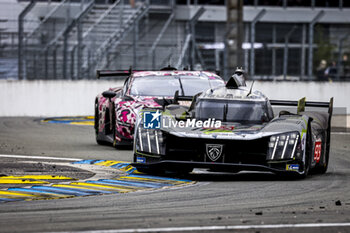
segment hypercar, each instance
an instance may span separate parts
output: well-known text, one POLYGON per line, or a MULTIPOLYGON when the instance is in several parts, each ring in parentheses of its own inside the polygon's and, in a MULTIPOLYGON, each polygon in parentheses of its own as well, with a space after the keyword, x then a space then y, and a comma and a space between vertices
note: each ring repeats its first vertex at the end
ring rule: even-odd
POLYGON ((122 70, 110 71, 97 70, 97 78, 104 77, 126 77, 123 87, 112 88, 97 95, 95 102, 95 107, 94 126, 97 144, 106 144, 113 143, 114 146, 127 145, 131 145, 133 141, 134 125, 136 120, 137 112, 144 107, 161 108, 166 104, 172 103, 176 91, 182 97, 186 99, 191 100, 194 94, 207 89, 225 85, 224 80, 215 73, 204 71, 179 71, 171 67, 166 67, 159 71, 126 71, 122 70))
POLYGON ((164 107, 161 112, 152 108, 143 109, 137 120, 134 141, 134 166, 141 172, 151 173, 170 172, 190 172, 195 168, 207 169, 211 171, 238 172, 243 171, 263 171, 281 174, 286 174, 303 178, 307 176, 311 171, 325 173, 329 164, 331 120, 333 108, 333 98, 328 102, 306 102, 304 98, 298 101, 270 100, 263 94, 237 82, 237 78, 232 77, 225 86, 211 88, 204 92, 194 96, 192 103, 189 107, 178 104, 170 104, 164 107), (282 110, 275 115, 273 106, 295 106, 296 111, 282 110))

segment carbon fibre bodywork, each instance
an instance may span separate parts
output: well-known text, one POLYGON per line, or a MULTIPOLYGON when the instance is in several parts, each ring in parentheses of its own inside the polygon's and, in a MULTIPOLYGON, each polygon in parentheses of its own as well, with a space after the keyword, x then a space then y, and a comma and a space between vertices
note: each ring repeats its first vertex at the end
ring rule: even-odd
POLYGON ((134 145, 134 166, 139 170, 144 172, 181 171, 187 172, 195 168, 206 168, 213 170, 236 172, 245 170, 250 171, 268 171, 276 173, 289 173, 304 177, 312 170, 321 173, 326 172, 329 158, 330 134, 330 121, 332 113, 332 103, 314 102, 299 102, 298 114, 282 111, 275 117, 271 105, 298 106, 298 102, 290 101, 271 101, 260 92, 251 93, 246 87, 232 88, 223 87, 209 90, 198 97, 192 105, 193 109, 182 106, 165 106, 162 117, 163 126, 159 129, 146 129, 141 118, 138 121, 134 145), (210 114, 204 115, 210 119, 224 117, 220 127, 208 127, 191 124, 195 120, 204 120, 200 112, 209 105, 201 104, 201 101, 214 101, 213 106, 219 106, 217 109, 206 111, 210 114), (234 117, 237 112, 244 112, 247 105, 250 110, 246 112, 252 115, 243 114, 243 118, 239 120, 227 120, 228 116, 217 114, 223 111, 226 115, 231 111, 234 117), (305 106, 316 106, 328 108, 328 112, 305 111, 305 106), (258 103, 265 107, 257 119, 250 118, 258 110, 256 106, 250 103, 258 103), (227 109, 230 103, 243 103, 242 107, 227 109), (187 127, 178 127, 182 120, 187 127), (226 101, 224 107, 220 107, 220 101, 226 101), (248 121, 243 119, 253 119, 248 121))

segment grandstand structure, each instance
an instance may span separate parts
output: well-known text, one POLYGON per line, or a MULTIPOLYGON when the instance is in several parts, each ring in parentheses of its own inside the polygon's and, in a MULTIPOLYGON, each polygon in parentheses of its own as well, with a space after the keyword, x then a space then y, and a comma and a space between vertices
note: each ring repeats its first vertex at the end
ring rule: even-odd
MULTIPOLYGON (((61 79, 74 80, 95 78, 95 69, 127 69, 131 66, 135 69, 157 69, 169 65, 180 68, 219 70, 226 79, 231 73, 227 66, 227 45, 236 41, 228 39, 228 33, 235 25, 227 24, 227 0, 138 0, 134 1, 124 0, 69 0, 55 1, 5 0, 0 2, 0 78, 10 78, 23 80, 46 79, 61 79)), ((348 56, 350 52, 350 5, 348 1, 336 0, 310 0, 306 1, 294 0, 281 0, 277 1, 263 0, 241 0, 243 4, 243 20, 242 45, 243 57, 236 65, 241 66, 248 72, 250 79, 300 79, 305 80, 326 79, 325 70, 331 66, 337 71, 332 78, 339 79, 350 76, 348 56)))

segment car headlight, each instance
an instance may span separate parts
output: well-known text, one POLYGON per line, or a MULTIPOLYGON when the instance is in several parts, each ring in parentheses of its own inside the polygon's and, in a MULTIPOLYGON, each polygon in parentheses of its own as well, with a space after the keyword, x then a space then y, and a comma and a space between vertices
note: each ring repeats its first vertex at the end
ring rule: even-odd
POLYGON ((136 142, 136 150, 142 152, 144 152, 152 154, 165 154, 165 149, 164 136, 162 132, 162 131, 155 129, 145 129, 141 126, 142 127, 139 127, 137 131, 136 142))
POLYGON ((276 135, 271 136, 268 143, 268 147, 267 160, 276 160, 293 159, 301 154, 299 150, 300 150, 300 141, 299 139, 300 137, 298 132, 289 132, 291 133, 287 133, 276 135))

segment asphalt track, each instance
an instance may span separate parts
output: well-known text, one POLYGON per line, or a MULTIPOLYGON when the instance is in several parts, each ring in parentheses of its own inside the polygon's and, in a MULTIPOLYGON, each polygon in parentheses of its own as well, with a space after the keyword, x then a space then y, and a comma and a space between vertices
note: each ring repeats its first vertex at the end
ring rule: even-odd
MULTIPOLYGON (((174 189, 120 194, 113 194, 65 199, 0 203, 0 232, 50 232, 73 231, 102 232, 129 232, 144 231, 160 232, 189 231, 224 232, 228 231, 245 232, 350 232, 350 156, 349 149, 350 135, 346 133, 333 133, 329 172, 324 175, 313 175, 304 180, 284 180, 271 174, 263 173, 217 174, 197 173, 185 177, 198 182, 194 185, 174 189)), ((85 159, 101 159, 131 161, 132 157, 131 150, 126 149, 118 151, 109 146, 97 146, 91 126, 48 124, 32 118, 0 118, 0 154, 14 154, 36 156, 85 159)), ((5 160, 0 158, 1 163, 5 160)))

